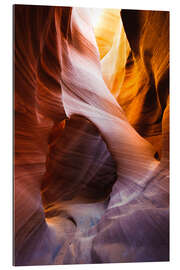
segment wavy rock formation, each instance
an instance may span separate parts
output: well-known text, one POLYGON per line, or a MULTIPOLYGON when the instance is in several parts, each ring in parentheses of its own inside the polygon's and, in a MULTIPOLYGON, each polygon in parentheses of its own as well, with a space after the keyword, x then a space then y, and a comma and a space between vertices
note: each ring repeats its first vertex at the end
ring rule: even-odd
POLYGON ((97 26, 93 26, 91 10, 83 8, 32 6, 24 5, 15 5, 14 10, 14 66, 15 88, 14 94, 15 132, 15 159, 14 202, 15 206, 14 217, 14 265, 74 264, 126 262, 169 261, 169 13, 160 11, 104 10, 97 26))

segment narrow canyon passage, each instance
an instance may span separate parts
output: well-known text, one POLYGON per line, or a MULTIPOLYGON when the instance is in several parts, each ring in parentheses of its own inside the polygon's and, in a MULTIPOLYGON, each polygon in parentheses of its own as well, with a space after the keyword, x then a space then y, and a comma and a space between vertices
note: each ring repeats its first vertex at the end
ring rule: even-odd
POLYGON ((82 8, 14 5, 14 75, 15 79, 14 92, 15 136, 14 162, 15 166, 14 195, 15 210, 14 215, 14 265, 23 265, 74 264, 126 262, 169 261, 169 12, 161 11, 116 10, 110 9, 99 10, 82 8))

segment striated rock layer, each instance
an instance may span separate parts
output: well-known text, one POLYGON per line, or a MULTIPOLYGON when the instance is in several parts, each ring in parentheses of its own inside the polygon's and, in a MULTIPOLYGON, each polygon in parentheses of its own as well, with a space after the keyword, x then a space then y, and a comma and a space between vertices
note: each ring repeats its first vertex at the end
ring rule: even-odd
POLYGON ((14 160, 15 169, 14 190, 14 265, 72 264, 159 261, 169 261, 169 13, 164 11, 104 10, 97 26, 93 24, 91 10, 83 8, 14 5, 14 76, 15 80, 14 91, 15 139, 14 160))

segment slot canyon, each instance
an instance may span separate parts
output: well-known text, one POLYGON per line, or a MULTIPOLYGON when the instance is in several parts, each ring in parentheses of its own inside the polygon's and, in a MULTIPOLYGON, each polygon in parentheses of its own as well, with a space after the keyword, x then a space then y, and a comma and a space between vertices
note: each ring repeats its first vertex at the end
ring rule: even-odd
POLYGON ((71 7, 39 6, 29 5, 15 5, 13 9, 14 17, 14 199, 14 265, 20 266, 33 265, 49 265, 165 261, 169 261, 169 11, 98 9, 71 7))

